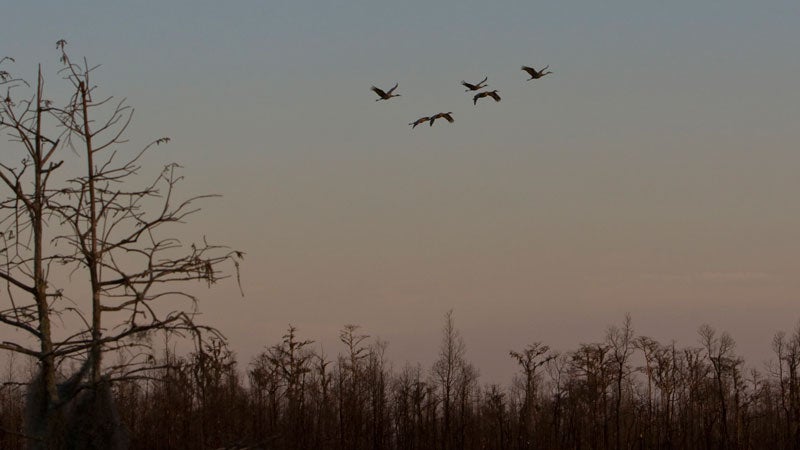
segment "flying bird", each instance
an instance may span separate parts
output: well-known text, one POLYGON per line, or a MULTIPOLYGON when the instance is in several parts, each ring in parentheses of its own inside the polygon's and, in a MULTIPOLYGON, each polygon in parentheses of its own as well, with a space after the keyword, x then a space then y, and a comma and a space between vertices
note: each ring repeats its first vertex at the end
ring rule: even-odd
POLYGON ((426 117, 422 117, 411 123, 408 124, 412 126, 412 129, 421 124, 425 122, 430 120, 430 117, 424 116, 426 117))
POLYGON ((388 92, 384 92, 384 91, 374 86, 371 87, 371 90, 376 93, 380 97, 375 101, 387 100, 393 97, 402 96, 399 94, 393 94, 394 91, 398 86, 397 82, 394 87, 391 88, 388 92))
POLYGON ((438 113, 430 117, 429 122, 429 126, 433 125, 435 120, 440 118, 444 118, 449 122, 453 124, 454 120, 452 116, 452 112, 448 112, 446 113, 438 113))
POLYGON ((496 102, 500 102, 501 98, 498 94, 498 90, 495 90, 491 91, 487 91, 481 92, 477 94, 473 97, 473 101, 476 106, 478 99, 488 96, 489 96, 495 100, 496 102))
POLYGON ((486 76, 483 80, 476 84, 471 84, 467 82, 462 80, 461 84, 468 88, 465 92, 474 91, 481 89, 488 86, 487 84, 483 84, 489 79, 486 76))
POLYGON ((538 71, 531 67, 526 66, 522 66, 520 69, 528 73, 532 77, 528 81, 535 79, 538 79, 544 76, 552 73, 551 71, 545 72, 549 67, 549 65, 538 71))

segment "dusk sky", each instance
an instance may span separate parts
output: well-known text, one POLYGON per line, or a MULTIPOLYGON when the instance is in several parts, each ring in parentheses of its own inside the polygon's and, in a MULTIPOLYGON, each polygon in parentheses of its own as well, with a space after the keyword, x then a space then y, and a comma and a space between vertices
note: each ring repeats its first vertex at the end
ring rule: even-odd
POLYGON ((16 57, 15 70, 32 80, 41 61, 54 92, 59 84, 57 39, 67 39, 69 54, 103 66, 93 76, 103 93, 126 98, 137 109, 130 131, 130 152, 163 135, 173 139, 145 162, 152 170, 174 160, 185 167, 184 194, 218 193, 184 230, 186 237, 203 236, 247 252, 242 274, 244 299, 231 279, 202 293, 204 320, 220 328, 244 364, 267 345, 276 344, 290 323, 332 355, 342 350, 337 331, 350 322, 389 342, 387 357, 399 366, 406 361, 428 365, 435 358, 445 312, 452 309, 467 346, 467 355, 487 381, 507 382, 515 368, 507 352, 540 340, 559 350, 602 339, 605 328, 631 313, 636 332, 692 345, 703 322, 731 333, 750 365, 770 358, 770 338, 776 331, 792 329, 800 318, 800 7, 798 0, 618 1, 362 1, 140 1, 28 1, 4 6, 0 55, 16 57), (503 101, 484 99, 475 107, 459 81, 477 82, 486 76, 503 101), (409 128, 408 122, 441 111, 452 111, 455 122, 409 128), (389 88, 398 82, 400 97, 377 103, 369 86, 389 88), (554 74, 529 82, 519 66, 550 67, 554 74))

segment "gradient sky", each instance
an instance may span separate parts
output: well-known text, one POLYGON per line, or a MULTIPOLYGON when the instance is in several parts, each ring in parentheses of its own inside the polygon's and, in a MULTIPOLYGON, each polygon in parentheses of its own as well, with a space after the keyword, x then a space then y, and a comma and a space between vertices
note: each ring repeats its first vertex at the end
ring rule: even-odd
POLYGON ((36 63, 43 62, 53 89, 58 85, 56 39, 67 39, 69 53, 104 65, 93 78, 106 93, 126 98, 137 109, 130 135, 136 146, 165 135, 174 139, 149 164, 177 161, 186 167, 185 193, 220 193, 186 229, 186 236, 204 235, 248 252, 243 271, 246 298, 229 282, 203 294, 205 319, 225 332, 243 364, 264 347, 277 342, 290 322, 332 354, 342 350, 336 335, 345 323, 361 324, 365 333, 388 340, 391 361, 432 362, 445 312, 452 308, 472 360, 487 381, 506 382, 514 368, 507 352, 538 340, 562 350, 602 338, 605 327, 631 312, 637 332, 694 345, 698 326, 706 322, 733 335, 750 365, 768 359, 771 334, 794 326, 800 315, 800 171, 800 2, 727 0, 654 2, 630 1, 403 1, 360 1, 139 1, 14 2, 4 7, 0 54, 16 57, 16 69, 33 77, 36 63), (475 106, 458 82, 485 77, 504 99, 475 106), (411 129, 406 123, 438 111, 453 111, 456 123, 411 129), (369 86, 391 87, 397 81, 402 98, 376 103, 369 86), (550 66, 554 75, 528 83, 520 65, 550 66))

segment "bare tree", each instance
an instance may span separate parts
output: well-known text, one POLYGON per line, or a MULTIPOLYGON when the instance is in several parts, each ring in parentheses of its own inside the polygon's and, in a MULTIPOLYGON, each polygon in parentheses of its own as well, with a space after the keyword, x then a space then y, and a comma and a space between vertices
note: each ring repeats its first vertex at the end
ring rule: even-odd
POLYGON ((546 364, 557 356, 550 354, 550 347, 539 342, 535 342, 525 347, 522 352, 510 351, 510 356, 516 360, 522 370, 523 394, 524 395, 520 411, 520 420, 519 447, 524 449, 531 448, 536 438, 534 426, 535 409, 537 390, 537 369, 546 364))
POLYGON ((365 378, 366 364, 370 356, 370 350, 364 341, 370 337, 365 334, 360 334, 358 325, 348 324, 340 331, 339 339, 346 347, 346 354, 338 357, 338 389, 340 426, 339 439, 341 448, 361 448, 365 437, 363 432, 365 411, 365 386, 363 382, 365 378))
POLYGON ((725 332, 718 336, 715 329, 706 324, 700 327, 699 332, 701 344, 711 365, 713 372, 715 391, 719 407, 720 419, 720 427, 718 441, 719 449, 727 448, 730 442, 729 425, 729 416, 728 383, 732 382, 742 361, 734 355, 735 342, 731 336, 725 332))
MULTIPOLYGON (((211 284, 225 277, 220 271, 222 263, 232 262, 235 270, 243 254, 205 242, 185 244, 170 235, 166 225, 182 223, 198 209, 196 202, 209 196, 196 196, 176 202, 176 187, 182 178, 178 166, 172 163, 142 187, 131 187, 142 170, 141 159, 155 146, 169 142, 169 138, 160 138, 124 158, 125 135, 134 111, 121 100, 101 96, 89 79, 97 67, 74 63, 66 53, 66 41, 57 42, 63 68, 60 72, 73 93, 63 104, 45 98, 41 66, 33 93, 16 101, 16 93, 30 86, 3 70, 0 81, 7 91, 0 110, 0 126, 23 150, 20 164, 1 163, 0 177, 9 194, 0 205, 6 216, 0 217, 0 240, 4 260, 0 260, 0 279, 5 280, 9 304, 0 308, 0 322, 24 331, 39 345, 34 349, 25 341, 0 343, 0 348, 30 355, 40 360, 40 371, 33 385, 40 386, 44 395, 33 395, 39 403, 29 405, 29 429, 45 447, 56 449, 67 444, 66 428, 72 422, 107 427, 98 409, 80 406, 111 400, 107 383, 113 381, 113 374, 104 374, 103 353, 126 347, 148 353, 148 340, 140 338, 152 330, 188 332, 200 337, 205 331, 219 335, 213 328, 194 323, 193 313, 197 299, 178 285, 196 279, 211 284), (55 379, 58 362, 85 353, 88 366, 86 380, 80 377, 81 393, 60 389, 55 379), (85 326, 61 332, 54 338, 53 318, 70 314, 85 326), (61 265, 70 275, 69 289, 56 286, 64 271, 53 270, 61 265), (171 298, 189 299, 189 306, 165 302, 171 298), (90 415, 79 419, 63 417, 68 413, 90 415), (77 301, 88 291, 91 301, 87 304, 77 301), (84 170, 75 168, 83 156, 84 170)), ((135 355, 128 363, 116 368, 118 376, 126 377, 147 359, 135 355)))
POLYGON ((388 342, 378 339, 370 348, 365 372, 367 392, 369 399, 369 416, 368 427, 371 444, 370 448, 385 448, 389 440, 388 412, 388 382, 389 374, 385 355, 388 342))
POLYGON ((451 448, 453 439, 452 430, 452 423, 453 417, 452 412, 456 388, 465 366, 465 355, 466 349, 463 339, 454 324, 453 311, 451 310, 446 313, 439 352, 439 357, 434 364, 432 370, 433 377, 439 388, 442 405, 443 426, 442 435, 442 449, 451 448))
MULTIPOLYGON (((6 91, 0 107, 0 129, 6 133, 11 141, 19 144, 22 149, 17 166, 5 162, 0 165, 0 178, 7 189, 7 196, 0 205, 4 215, 0 217, 2 256, 0 263, 0 278, 5 281, 8 303, 0 307, 0 322, 24 332, 38 345, 38 349, 29 345, 30 340, 0 343, 0 348, 32 356, 40 360, 40 374, 43 403, 36 408, 43 419, 36 436, 40 439, 48 436, 53 438, 42 442, 55 448, 62 444, 53 440, 59 434, 64 422, 60 409, 46 406, 60 404, 60 399, 56 381, 56 358, 51 322, 54 308, 50 301, 59 298, 61 293, 48 282, 49 263, 53 260, 45 255, 45 220, 50 213, 48 203, 52 194, 48 187, 49 178, 63 163, 54 161, 54 152, 59 148, 61 140, 58 131, 48 135, 45 114, 48 102, 44 97, 44 83, 41 69, 39 65, 34 93, 16 95, 19 91, 31 87, 28 83, 4 70, 0 71, 0 84, 6 91)), ((10 57, 0 58, 0 64, 14 62, 10 57)))
POLYGON ((783 419, 785 436, 793 442, 792 448, 800 448, 800 324, 798 324, 793 334, 787 338, 786 333, 781 331, 774 336, 772 346, 777 357, 776 366, 773 371, 777 379, 779 404, 783 419))
MULTIPOLYGON (((610 375, 612 367, 609 355, 609 346, 604 344, 582 344, 579 349, 572 353, 571 358, 573 376, 576 382, 577 394, 576 400, 581 403, 586 412, 592 413, 584 418, 577 417, 575 422, 584 420, 588 422, 583 427, 579 426, 574 432, 581 433, 585 427, 589 434, 589 441, 594 448, 602 444, 603 448, 609 448, 608 399, 608 388, 611 384, 610 375), (598 444, 598 437, 602 438, 598 444)), ((582 439, 578 435, 576 439, 582 439)))
POLYGON ((628 364, 629 359, 633 353, 634 349, 634 334, 632 326, 632 322, 630 314, 626 314, 623 324, 621 328, 614 326, 608 328, 606 336, 606 340, 611 351, 611 358, 613 366, 615 382, 615 402, 614 406, 615 424, 615 447, 620 449, 622 444, 621 427, 621 416, 623 396, 623 383, 631 370, 628 364))
POLYGON ((307 437, 305 431, 309 423, 306 413, 306 384, 312 369, 313 354, 307 347, 313 343, 312 340, 298 340, 296 327, 290 325, 281 342, 269 348, 261 358, 266 360, 270 368, 266 373, 273 373, 275 378, 276 398, 278 410, 276 416, 276 433, 282 438, 282 447, 289 448, 304 448, 307 437))

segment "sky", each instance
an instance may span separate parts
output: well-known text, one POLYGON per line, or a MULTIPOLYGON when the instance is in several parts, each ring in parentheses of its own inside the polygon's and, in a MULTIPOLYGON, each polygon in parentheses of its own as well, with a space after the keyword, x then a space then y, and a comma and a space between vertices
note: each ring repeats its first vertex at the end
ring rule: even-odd
POLYGON ((800 87, 800 4, 796 0, 636 1, 485 2, 469 1, 361 1, 137 1, 14 2, 3 7, 0 54, 16 57, 15 70, 32 75, 42 62, 49 86, 59 89, 57 39, 67 39, 69 54, 103 65, 93 77, 104 93, 126 98, 136 111, 129 135, 131 150, 163 135, 173 139, 146 163, 155 169, 173 160, 185 167, 185 194, 217 193, 184 229, 187 237, 205 236, 246 252, 242 274, 244 299, 231 279, 201 294, 203 318, 225 332, 242 363, 278 340, 290 323, 332 355, 344 349, 336 337, 344 324, 360 324, 364 333, 389 341, 387 355, 398 367, 405 362, 428 364, 435 359, 445 313, 452 309, 470 358, 487 381, 507 382, 515 368, 507 352, 539 340, 564 351, 602 338, 606 327, 630 312, 637 332, 686 345, 697 343, 696 329, 704 322, 731 333, 751 366, 768 359, 771 335, 797 325, 800 288, 800 175, 800 87), (485 76, 502 97, 500 104, 487 99, 475 106, 459 81, 477 82, 485 76), (410 128, 408 122, 441 111, 452 111, 455 122, 410 128), (370 85, 388 88, 398 82, 400 97, 376 103, 370 85), (549 66, 554 74, 529 82, 520 65, 549 66))

